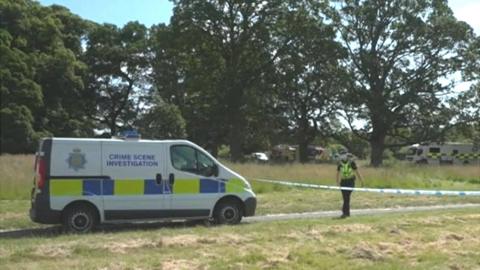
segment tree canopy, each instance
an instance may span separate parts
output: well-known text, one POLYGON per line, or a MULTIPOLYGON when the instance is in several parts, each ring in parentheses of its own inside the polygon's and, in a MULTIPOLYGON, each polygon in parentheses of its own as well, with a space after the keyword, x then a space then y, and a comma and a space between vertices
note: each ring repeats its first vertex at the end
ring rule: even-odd
POLYGON ((45 7, 32 0, 2 0, 0 4, 0 35, 1 153, 24 153, 34 151, 39 138, 47 136, 82 137, 101 136, 110 137, 125 129, 137 129, 148 139, 187 138, 205 147, 215 156, 222 145, 229 146, 232 161, 238 161, 251 152, 270 149, 274 144, 285 143, 299 145, 301 162, 307 160, 308 145, 320 141, 325 142, 333 140, 341 143, 362 156, 369 154, 372 166, 381 165, 384 151, 391 148, 420 142, 463 139, 480 145, 480 38, 474 34, 469 25, 456 19, 444 0, 421 0, 415 1, 393 0, 358 0, 251 1, 229 0, 175 0, 173 15, 169 24, 160 24, 147 27, 138 22, 130 22, 123 26, 100 24, 80 18, 64 7, 56 5, 45 7), (457 91, 455 85, 458 80, 472 83, 468 90, 457 91), (368 142, 370 153, 364 151, 368 142))
POLYGON ((463 68, 463 57, 473 36, 472 29, 465 23, 456 20, 446 1, 400 1, 396 0, 380 1, 362 1, 346 0, 340 2, 341 7, 335 18, 336 24, 343 43, 347 49, 349 56, 346 67, 350 75, 350 82, 344 92, 345 111, 348 121, 363 119, 367 123, 359 129, 352 126, 353 133, 371 143, 371 164, 379 166, 382 162, 382 154, 385 149, 392 146, 411 144, 415 142, 438 139, 444 127, 448 124, 453 112, 447 107, 445 97, 452 93, 452 84, 442 82, 463 68))

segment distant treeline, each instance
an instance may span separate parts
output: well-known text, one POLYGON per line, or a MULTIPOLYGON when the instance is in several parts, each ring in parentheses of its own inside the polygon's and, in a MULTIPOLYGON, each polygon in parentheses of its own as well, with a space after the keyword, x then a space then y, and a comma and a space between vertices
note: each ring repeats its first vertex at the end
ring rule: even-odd
POLYGON ((98 24, 78 17, 64 7, 56 5, 45 7, 32 0, 0 0, 1 153, 23 153, 35 151, 39 138, 47 136, 88 137, 98 136, 109 137, 123 130, 135 128, 147 139, 188 138, 216 153, 221 145, 229 145, 232 161, 240 160, 245 153, 268 148, 276 143, 290 143, 299 145, 301 161, 307 160, 307 146, 313 142, 335 140, 354 150, 360 145, 369 145, 372 165, 381 165, 384 150, 420 141, 443 140, 458 136, 478 142, 480 131, 480 82, 480 39, 467 23, 456 20, 446 1, 430 0, 408 1, 398 0, 376 1, 279 1, 174 0, 174 12, 169 25, 159 24, 148 28, 135 21, 120 27, 110 24, 98 24), (468 91, 453 91, 453 79, 474 82, 468 91))

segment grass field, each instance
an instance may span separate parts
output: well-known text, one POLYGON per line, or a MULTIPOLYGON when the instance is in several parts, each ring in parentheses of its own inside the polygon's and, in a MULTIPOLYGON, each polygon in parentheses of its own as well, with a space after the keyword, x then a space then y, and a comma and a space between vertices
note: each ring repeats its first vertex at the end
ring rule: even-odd
POLYGON ((33 185, 34 155, 0 155, 0 199, 29 199, 30 191, 33 185))
MULTIPOLYGON (((227 163, 226 165, 250 179, 258 198, 257 214, 262 215, 266 214, 330 210, 340 209, 341 199, 339 192, 288 187, 257 182, 253 178, 264 178, 299 181, 334 185, 335 165, 327 164, 291 164, 279 165, 235 164, 227 163)), ((384 168, 372 168, 365 166, 360 168, 362 174, 368 187, 390 187, 413 188, 466 190, 480 190, 480 167, 474 166, 410 166, 401 164, 392 167, 384 168)), ((28 219, 29 195, 32 183, 33 174, 32 170, 34 161, 32 155, 1 155, 0 160, 0 229, 39 227, 28 219)), ((352 199, 352 208, 373 208, 460 203, 480 203, 480 197, 455 197, 391 195, 359 192, 354 192, 352 199)))
MULTIPOLYGON (((460 190, 465 189, 480 190, 480 166, 413 166, 399 163, 393 166, 382 168, 361 167, 360 171, 364 177, 367 187, 380 188, 414 188, 437 189, 449 189, 460 190)), ((304 164, 263 165, 248 163, 244 164, 226 163, 225 164, 247 178, 252 182, 255 192, 259 194, 287 190, 285 187, 259 183, 251 180, 255 178, 266 178, 324 184, 335 184, 335 178, 336 166, 331 164, 304 164)), ((33 178, 34 155, 0 155, 0 199, 29 199, 33 178)))
POLYGON ((305 220, 244 224, 237 226, 208 227, 200 226, 193 227, 149 226, 123 230, 110 230, 84 235, 69 235, 47 234, 34 237, 28 236, 1 239, 0 252, 0 268, 5 269, 183 269, 476 269, 480 267, 480 215, 477 209, 436 212, 355 217, 345 220, 331 219, 305 220))
MULTIPOLYGON (((247 269, 465 269, 480 269, 480 213, 478 209, 437 211, 419 213, 353 217, 346 220, 331 219, 305 220, 244 224, 237 226, 214 227, 175 225, 163 225, 124 227, 109 227, 104 231, 82 236, 59 234, 51 231, 49 226, 32 223, 28 218, 29 198, 33 175, 33 155, 11 156, 0 156, 0 230, 13 229, 34 229, 34 234, 27 233, 9 237, 8 233, 0 233, 0 269, 247 269)), ((280 213, 331 210, 340 209, 341 199, 339 192, 288 187, 257 182, 253 178, 264 178, 334 185, 335 166, 326 164, 319 165, 309 164, 264 165, 252 164, 226 164, 248 178, 258 196, 257 215, 280 213)), ((398 164, 387 168, 371 168, 363 165, 360 170, 368 187, 388 187, 435 189, 480 190, 480 166, 425 166, 421 167, 398 164)), ((355 192, 352 199, 352 208, 373 208, 460 203, 480 203, 480 197, 405 196, 355 192)))

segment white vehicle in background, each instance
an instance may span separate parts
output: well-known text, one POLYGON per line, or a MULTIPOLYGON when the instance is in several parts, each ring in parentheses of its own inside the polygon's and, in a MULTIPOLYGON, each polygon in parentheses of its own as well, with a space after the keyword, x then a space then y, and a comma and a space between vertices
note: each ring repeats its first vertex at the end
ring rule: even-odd
POLYGON ((476 148, 473 144, 455 143, 429 143, 427 144, 414 144, 409 149, 406 156, 407 161, 417 164, 436 164, 434 165, 443 164, 476 164, 480 163, 480 149, 476 148))
POLYGON ((266 163, 270 160, 269 159, 266 153, 260 152, 255 152, 251 154, 252 159, 257 162, 262 163, 266 163))

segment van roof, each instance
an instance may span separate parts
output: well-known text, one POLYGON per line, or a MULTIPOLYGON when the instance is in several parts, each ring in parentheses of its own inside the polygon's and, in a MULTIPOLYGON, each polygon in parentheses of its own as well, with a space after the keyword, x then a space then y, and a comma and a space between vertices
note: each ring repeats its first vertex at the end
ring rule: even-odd
POLYGON ((93 142, 91 141, 100 142, 133 142, 152 143, 193 143, 189 141, 181 139, 173 140, 158 140, 136 139, 128 139, 110 138, 112 139, 104 138, 77 138, 57 137, 53 137, 49 138, 44 138, 44 140, 46 139, 50 139, 53 141, 88 141, 93 142))

